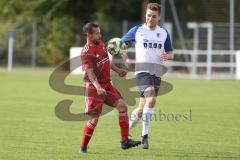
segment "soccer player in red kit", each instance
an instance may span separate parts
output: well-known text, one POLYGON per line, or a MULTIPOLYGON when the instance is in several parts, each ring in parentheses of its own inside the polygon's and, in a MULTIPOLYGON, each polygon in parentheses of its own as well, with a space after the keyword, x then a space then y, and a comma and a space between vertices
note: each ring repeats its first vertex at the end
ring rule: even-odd
POLYGON ((121 145, 122 149, 127 149, 138 145, 142 142, 132 140, 128 138, 129 132, 128 116, 127 111, 127 106, 119 92, 112 86, 110 78, 110 67, 121 76, 125 76, 127 72, 119 68, 110 62, 107 52, 106 52, 104 43, 101 40, 101 36, 99 24, 92 22, 86 24, 83 28, 83 32, 86 36, 86 44, 82 50, 81 55, 82 63, 82 67, 84 72, 85 94, 85 105, 86 113, 90 115, 92 119, 88 121, 84 128, 82 140, 80 147, 80 153, 87 153, 87 146, 93 134, 95 128, 98 122, 99 117, 101 113, 103 104, 107 104, 108 105, 116 108, 119 112, 119 124, 121 132, 121 145))

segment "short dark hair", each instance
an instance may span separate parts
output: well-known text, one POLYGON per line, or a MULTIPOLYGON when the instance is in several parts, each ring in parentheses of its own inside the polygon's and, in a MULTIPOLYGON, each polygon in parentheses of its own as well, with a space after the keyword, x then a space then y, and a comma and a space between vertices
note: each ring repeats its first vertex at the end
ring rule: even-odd
POLYGON ((160 4, 156 3, 148 3, 147 5, 147 9, 154 11, 158 11, 159 12, 159 16, 161 12, 161 8, 160 4))
POLYGON ((99 26, 100 25, 95 22, 90 22, 86 24, 83 26, 83 34, 85 35, 93 33, 92 32, 92 28, 98 28, 99 26))

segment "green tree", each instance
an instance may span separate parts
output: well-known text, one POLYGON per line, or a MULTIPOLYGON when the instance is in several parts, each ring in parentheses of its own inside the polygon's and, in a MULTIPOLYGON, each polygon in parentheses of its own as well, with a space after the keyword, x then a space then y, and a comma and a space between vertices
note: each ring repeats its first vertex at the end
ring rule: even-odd
MULTIPOLYGON (((34 21, 37 21, 38 26, 40 26, 38 32, 42 35, 38 35, 38 42, 40 47, 38 51, 40 52, 42 58, 41 63, 45 63, 55 65, 59 63, 63 60, 68 57, 69 47, 76 44, 75 34, 79 32, 80 26, 77 25, 93 20, 101 22, 108 21, 112 22, 115 21, 119 21, 124 19, 133 20, 140 20, 141 16, 141 0, 133 0, 129 1, 123 0, 119 0, 114 2, 111 0, 41 0, 1 0, 0 3, 1 8, 0 13, 0 19, 6 22, 2 25, 7 25, 11 24, 10 28, 15 29, 21 28, 22 25, 30 24, 34 21)), ((18 41, 22 44, 27 41, 23 35, 21 39, 18 35, 19 39, 18 41)), ((8 33, 8 32, 2 32, 0 35, 4 33, 6 38, 8 33)))

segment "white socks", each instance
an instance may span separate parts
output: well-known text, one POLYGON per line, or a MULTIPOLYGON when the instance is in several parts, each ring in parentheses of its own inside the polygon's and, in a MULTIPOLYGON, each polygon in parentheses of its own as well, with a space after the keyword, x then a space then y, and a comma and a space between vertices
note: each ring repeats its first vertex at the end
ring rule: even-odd
POLYGON ((129 118, 129 129, 133 128, 139 121, 141 118, 142 120, 142 136, 146 135, 147 133, 148 135, 149 130, 152 117, 153 113, 153 108, 150 108, 146 106, 144 106, 143 111, 143 113, 141 114, 138 113, 141 112, 139 107, 134 110, 129 118), (137 116, 141 115, 143 116, 139 117, 137 116))
POLYGON ((143 136, 147 134, 148 134, 150 126, 151 120, 153 113, 153 108, 150 108, 146 106, 144 106, 143 113, 142 118, 143 116, 142 121, 142 136, 143 136))
POLYGON ((133 128, 139 121, 139 120, 142 118, 137 116, 142 115, 138 113, 141 112, 139 107, 134 110, 133 111, 131 114, 131 116, 129 118, 129 129, 133 128))
POLYGON ((132 114, 129 120, 129 129, 133 128, 137 123, 138 123, 139 119, 136 114, 132 113, 132 114))

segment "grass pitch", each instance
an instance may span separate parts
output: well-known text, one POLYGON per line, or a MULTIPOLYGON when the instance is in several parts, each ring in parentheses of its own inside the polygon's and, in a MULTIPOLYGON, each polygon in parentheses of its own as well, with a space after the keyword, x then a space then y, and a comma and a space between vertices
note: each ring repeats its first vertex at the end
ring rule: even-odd
MULTIPOLYGON (((117 112, 113 111, 101 118, 89 145, 88 154, 83 155, 78 153, 80 143, 82 135, 82 129, 85 122, 68 122, 59 120, 55 115, 54 109, 57 103, 64 99, 70 99, 74 100, 72 111, 77 113, 83 111, 84 105, 84 98, 79 96, 65 95, 53 91, 49 86, 48 80, 51 72, 45 71, 18 70, 11 73, 0 71, 0 160, 40 160, 45 159, 58 160, 97 159, 106 160, 129 159, 146 160, 165 159, 169 160, 176 159, 240 159, 240 120, 239 116, 240 112, 240 81, 202 80, 196 80, 165 78, 165 80, 173 85, 174 89, 168 94, 158 97, 155 110, 156 118, 151 125, 149 144, 150 142, 150 149, 144 150, 139 147, 124 151, 120 147, 120 137, 117 112)), ((141 124, 139 124, 131 131, 132 139, 140 139, 141 131, 141 124)), ((81 76, 69 76, 67 82, 76 85, 82 85, 82 80, 81 76)), ((129 111, 133 110, 135 106, 130 106, 129 111)))

